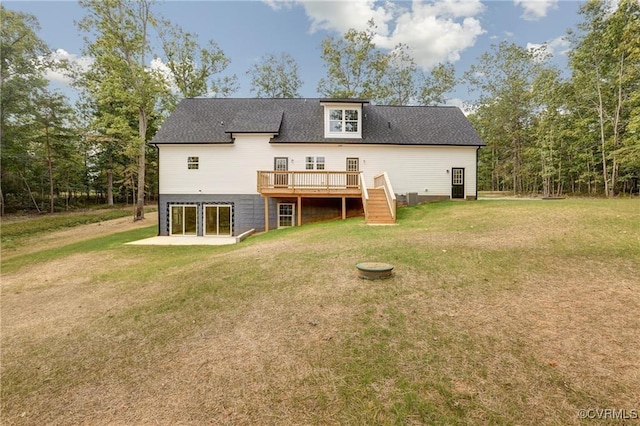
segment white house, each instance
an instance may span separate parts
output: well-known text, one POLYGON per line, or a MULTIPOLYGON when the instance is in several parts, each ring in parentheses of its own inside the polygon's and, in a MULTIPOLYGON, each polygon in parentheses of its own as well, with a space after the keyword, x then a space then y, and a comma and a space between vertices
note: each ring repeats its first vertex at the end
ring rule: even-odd
POLYGON ((183 100, 165 122, 151 142, 159 151, 159 235, 237 236, 252 229, 260 231, 279 227, 299 225, 308 221, 364 214, 368 223, 394 223, 396 200, 408 203, 454 198, 471 199, 477 198, 477 150, 485 145, 461 111, 457 107, 391 106, 373 105, 361 99, 214 99, 197 98, 183 100))

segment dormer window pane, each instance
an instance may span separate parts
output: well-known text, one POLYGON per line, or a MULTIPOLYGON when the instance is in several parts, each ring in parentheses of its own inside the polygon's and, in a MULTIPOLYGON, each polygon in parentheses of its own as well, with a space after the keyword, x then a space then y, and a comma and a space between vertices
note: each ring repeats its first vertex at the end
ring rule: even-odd
POLYGON ((330 121, 330 132, 342 132, 342 121, 330 121))
POLYGON ((332 109, 334 110, 330 110, 330 132, 342 132, 342 126, 343 122, 342 121, 343 112, 342 110, 332 109))
POLYGON ((345 110, 345 132, 358 132, 358 111, 356 110, 345 110))

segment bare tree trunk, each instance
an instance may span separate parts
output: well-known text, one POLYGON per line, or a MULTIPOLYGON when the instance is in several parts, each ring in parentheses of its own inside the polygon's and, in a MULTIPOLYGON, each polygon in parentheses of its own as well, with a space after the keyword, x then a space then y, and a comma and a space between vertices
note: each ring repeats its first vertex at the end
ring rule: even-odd
POLYGON ((108 150, 109 153, 108 158, 108 165, 106 173, 107 175, 107 203, 110 207, 114 205, 113 190, 113 154, 111 146, 108 150))
POLYGON ((146 154, 146 141, 147 119, 147 115, 145 109, 141 106, 139 109, 139 136, 140 140, 138 162, 137 196, 137 203, 136 203, 134 219, 135 221, 144 219, 145 189, 146 154))
POLYGON ((619 164, 615 153, 617 149, 620 136, 620 130, 621 114, 623 105, 622 82, 624 66, 624 55, 622 55, 619 62, 618 85, 617 102, 613 126, 612 170, 611 173, 611 188, 612 196, 615 191, 618 176, 619 164))
POLYGON ((598 96, 598 108, 600 131, 601 155, 604 190, 605 196, 609 197, 610 196, 608 164, 607 161, 606 136, 604 126, 604 109, 601 84, 600 81, 599 71, 597 69, 596 76, 596 85, 598 96))
POLYGON ((3 193, 1 185, 1 181, 0 183, 0 217, 4 217, 5 215, 5 205, 3 193))
POLYGON ((29 194, 32 201, 38 213, 41 213, 41 211, 35 199, 34 198, 29 185, 26 179, 22 173, 20 171, 19 174, 20 176, 24 182, 29 194))
POLYGON ((51 155, 50 137, 49 130, 49 126, 46 126, 45 131, 45 138, 47 157, 47 161, 49 180, 49 190, 50 188, 49 197, 49 212, 54 214, 54 186, 53 169, 51 155))

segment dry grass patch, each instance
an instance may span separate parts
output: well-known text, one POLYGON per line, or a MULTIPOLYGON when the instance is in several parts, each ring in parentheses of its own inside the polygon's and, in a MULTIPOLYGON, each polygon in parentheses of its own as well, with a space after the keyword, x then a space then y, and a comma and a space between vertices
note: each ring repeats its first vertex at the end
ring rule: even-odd
POLYGON ((401 210, 401 223, 395 227, 366 227, 360 219, 313 225, 256 236, 235 247, 133 247, 87 241, 87 252, 70 252, 3 275, 2 302, 2 424, 489 424, 579 424, 578 408, 639 408, 640 372, 635 360, 640 359, 639 307, 640 226, 637 222, 637 206, 630 201, 496 202, 442 203, 401 210), (374 283, 358 279, 354 265, 362 261, 387 261, 397 266, 394 279, 374 283))

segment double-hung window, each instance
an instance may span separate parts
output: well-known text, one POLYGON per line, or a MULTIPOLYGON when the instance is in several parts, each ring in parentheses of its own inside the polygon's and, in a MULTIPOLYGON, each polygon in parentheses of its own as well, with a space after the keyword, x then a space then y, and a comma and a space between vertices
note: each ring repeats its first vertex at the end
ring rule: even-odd
POLYGON ((308 170, 325 170, 325 157, 316 157, 308 156, 306 157, 305 158, 305 169, 308 170))
POLYGON ((199 169, 199 157, 197 156, 189 156, 187 160, 187 165, 189 170, 195 170, 199 169))
POLYGON ((308 156, 306 157, 305 166, 306 170, 314 170, 315 162, 315 161, 314 157, 308 156))

